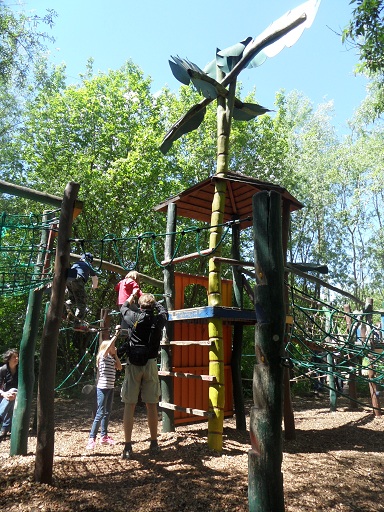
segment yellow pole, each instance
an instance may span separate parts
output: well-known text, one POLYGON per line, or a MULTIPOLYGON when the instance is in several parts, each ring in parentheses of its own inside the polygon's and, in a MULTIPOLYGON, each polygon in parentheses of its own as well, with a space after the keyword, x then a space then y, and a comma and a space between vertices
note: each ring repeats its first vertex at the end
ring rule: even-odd
MULTIPOLYGON (((208 328, 209 339, 211 343, 209 355, 209 374, 217 379, 209 385, 209 394, 210 410, 215 414, 208 421, 208 446, 215 451, 222 451, 222 441, 225 399, 223 331, 221 318, 213 318, 209 321, 208 328)), ((227 98, 219 96, 217 102, 217 165, 216 176, 220 178, 225 176, 228 170, 229 150, 229 140, 231 120, 236 86, 236 80, 229 86, 229 94, 227 98)), ((226 189, 226 184, 224 180, 217 179, 215 183, 215 191, 212 206, 209 248, 213 249, 217 247, 222 235, 222 225, 224 217, 226 189)), ((221 263, 212 257, 209 261, 208 300, 208 306, 222 306, 221 285, 221 263)), ((215 256, 221 256, 221 246, 215 252, 215 256)), ((219 75, 218 80, 223 79, 219 75)))

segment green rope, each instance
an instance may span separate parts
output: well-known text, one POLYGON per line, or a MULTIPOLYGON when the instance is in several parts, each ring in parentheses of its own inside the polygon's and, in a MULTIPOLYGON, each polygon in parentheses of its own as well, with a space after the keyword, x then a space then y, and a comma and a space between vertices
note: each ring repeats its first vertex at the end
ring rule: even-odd
POLYGON ((89 348, 85 352, 84 354, 76 365, 66 378, 55 388, 55 391, 63 391, 71 388, 76 386, 80 382, 83 377, 89 366, 95 358, 95 352, 93 349, 93 352, 88 360, 84 370, 81 372, 80 376, 75 383, 63 388, 64 385, 72 376, 78 369, 80 365, 88 355, 98 339, 98 333, 97 333, 91 343, 89 348))

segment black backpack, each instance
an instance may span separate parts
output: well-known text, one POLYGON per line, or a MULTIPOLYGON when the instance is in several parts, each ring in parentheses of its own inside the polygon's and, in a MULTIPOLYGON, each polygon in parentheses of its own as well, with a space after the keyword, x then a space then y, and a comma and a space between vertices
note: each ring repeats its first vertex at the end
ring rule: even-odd
POLYGON ((140 311, 137 315, 130 334, 128 354, 129 362, 134 365, 140 366, 144 366, 151 357, 154 357, 155 346, 154 334, 156 327, 153 314, 152 312, 140 311))

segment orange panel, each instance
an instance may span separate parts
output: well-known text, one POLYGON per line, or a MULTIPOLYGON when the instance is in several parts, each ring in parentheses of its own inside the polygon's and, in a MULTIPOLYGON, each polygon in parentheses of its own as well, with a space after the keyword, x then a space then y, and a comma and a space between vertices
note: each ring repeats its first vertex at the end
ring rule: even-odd
MULTIPOLYGON (((172 370, 176 372, 191 373, 202 375, 208 374, 209 354, 209 346, 188 345, 190 346, 172 346, 172 370)), ((179 378, 175 377, 173 381, 174 393, 174 403, 181 406, 205 410, 209 410, 209 382, 196 379, 179 378)), ((225 388, 225 416, 233 416, 232 382, 230 365, 232 341, 232 325, 223 325, 225 388)), ((201 323, 195 321, 193 322, 179 321, 173 322, 174 330, 174 340, 208 340, 208 324, 205 318, 201 323)), ((197 284, 208 288, 208 277, 175 272, 175 296, 174 305, 175 309, 184 309, 185 288, 192 284, 197 284)), ((222 305, 230 307, 232 303, 232 280, 222 280, 222 305)), ((206 421, 203 417, 190 415, 179 411, 175 411, 175 424, 188 423, 199 421, 206 421)))
MULTIPOLYGON (((209 410, 209 382, 191 378, 190 379, 182 378, 174 378, 175 401, 179 406, 194 408, 207 411, 209 410), (178 402, 176 402, 176 397, 180 397, 178 402)), ((225 400, 224 417, 230 417, 233 415, 233 395, 232 390, 231 367, 227 364, 224 369, 225 385, 225 400)), ((191 415, 180 411, 175 411, 174 415, 175 425, 182 423, 191 423, 199 421, 206 421, 205 417, 191 415)), ((208 372, 206 367, 196 367, 194 368, 176 368, 173 370, 179 372, 192 373, 198 375, 204 375, 208 372)))

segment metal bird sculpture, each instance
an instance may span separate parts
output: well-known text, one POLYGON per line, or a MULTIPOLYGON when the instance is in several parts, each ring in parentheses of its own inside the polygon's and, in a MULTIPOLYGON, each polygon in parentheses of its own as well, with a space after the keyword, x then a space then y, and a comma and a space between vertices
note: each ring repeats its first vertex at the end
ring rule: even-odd
MULTIPOLYGON (((236 83, 237 76, 245 68, 253 68, 262 65, 266 59, 275 56, 286 47, 290 47, 298 40, 305 29, 311 27, 321 0, 309 0, 292 10, 275 21, 255 39, 250 37, 223 50, 217 49, 215 59, 205 66, 204 70, 189 60, 173 56, 169 62, 172 72, 176 79, 185 85, 193 84, 197 91, 203 95, 204 99, 199 103, 195 105, 174 124, 164 138, 160 148, 163 154, 167 153, 174 141, 183 135, 199 127, 205 116, 206 106, 215 99, 219 97, 227 98, 229 94, 227 87, 236 83), (222 77, 221 81, 217 80, 218 75, 222 77)), ((242 102, 234 97, 231 115, 235 120, 248 121, 258 116, 271 110, 256 104, 242 102)))

